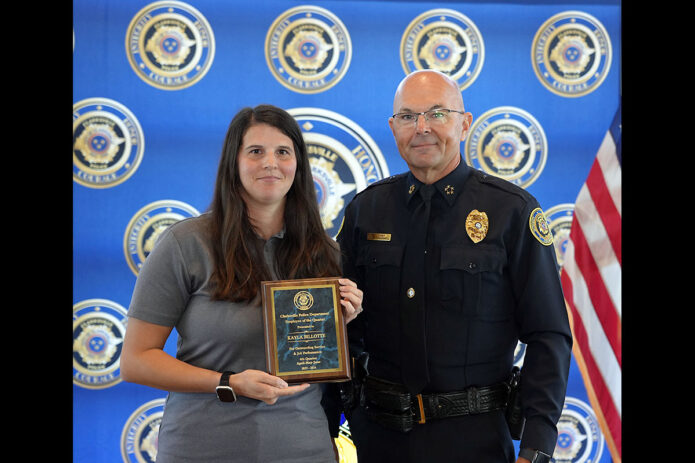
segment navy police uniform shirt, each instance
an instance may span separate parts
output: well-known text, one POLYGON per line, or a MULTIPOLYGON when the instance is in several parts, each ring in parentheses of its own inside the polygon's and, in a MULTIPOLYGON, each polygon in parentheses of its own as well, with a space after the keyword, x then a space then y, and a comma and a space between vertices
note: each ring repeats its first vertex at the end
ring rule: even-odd
MULTIPOLYGON (((456 169, 435 183, 436 191, 432 199, 425 266, 425 332, 429 382, 422 392, 446 392, 462 390, 469 386, 491 385, 509 379, 518 339, 527 344, 522 373, 522 395, 526 425, 520 447, 536 448, 552 455, 557 436, 556 425, 563 407, 568 375, 572 340, 551 233, 536 199, 525 190, 509 182, 469 167, 462 159, 456 169)), ((337 239, 341 246, 344 276, 353 280, 364 292, 363 313, 348 325, 350 345, 369 352, 369 375, 401 383, 400 325, 399 302, 412 283, 404 280, 401 266, 408 235, 409 216, 421 200, 416 193, 422 184, 409 172, 393 176, 371 185, 355 196, 346 208, 343 225, 337 239)))

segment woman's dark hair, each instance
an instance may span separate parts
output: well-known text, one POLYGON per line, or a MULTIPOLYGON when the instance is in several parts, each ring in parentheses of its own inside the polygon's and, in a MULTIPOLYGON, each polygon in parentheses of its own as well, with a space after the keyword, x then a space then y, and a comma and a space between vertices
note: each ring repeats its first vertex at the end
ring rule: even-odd
POLYGON ((237 158, 246 131, 253 125, 266 124, 278 129, 292 140, 297 162, 296 172, 293 184, 287 194, 284 213, 285 233, 277 248, 275 266, 281 279, 287 279, 336 276, 340 275, 339 256, 336 243, 329 237, 322 226, 306 146, 300 129, 295 119, 286 111, 271 105, 259 105, 253 108, 245 107, 236 114, 228 127, 219 164, 213 199, 210 208, 214 268, 212 278, 214 288, 213 299, 236 301, 251 300, 259 293, 261 281, 273 279, 263 259, 262 241, 255 232, 249 219, 246 205, 242 197, 243 187, 238 173, 237 158))

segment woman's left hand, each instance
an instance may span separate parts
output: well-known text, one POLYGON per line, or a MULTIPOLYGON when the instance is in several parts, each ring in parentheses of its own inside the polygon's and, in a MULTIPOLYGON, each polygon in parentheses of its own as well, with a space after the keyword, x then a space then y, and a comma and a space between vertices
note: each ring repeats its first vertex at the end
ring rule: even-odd
POLYGON ((363 292, 359 289, 357 287, 356 283, 348 279, 342 278, 338 280, 340 284, 341 305, 342 303, 346 323, 348 323, 357 317, 363 310, 362 306, 363 292))

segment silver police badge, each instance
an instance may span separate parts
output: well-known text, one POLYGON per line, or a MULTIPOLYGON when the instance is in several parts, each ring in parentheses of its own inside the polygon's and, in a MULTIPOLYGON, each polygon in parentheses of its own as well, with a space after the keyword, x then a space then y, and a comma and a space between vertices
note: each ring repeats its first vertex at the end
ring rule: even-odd
POLYGON ((389 176, 388 166, 377 144, 359 125, 342 115, 328 110, 306 107, 287 110, 297 121, 302 131, 307 147, 320 212, 323 225, 329 235, 335 238, 340 230, 345 206, 355 195, 372 183, 389 176))
POLYGON ((89 98, 73 104, 73 180, 77 183, 90 188, 102 189, 112 187, 125 181, 138 169, 144 153, 144 134, 138 121, 131 111, 119 102, 106 98, 89 98))
POLYGON ((215 43, 213 31, 206 19, 198 10, 184 2, 164 0, 148 4, 133 17, 127 30, 125 44, 127 57, 133 70, 139 78, 148 84, 163 90, 179 90, 195 84, 207 73, 213 62, 215 51, 215 43))
POLYGON ((322 92, 334 86, 345 76, 351 60, 352 48, 349 32, 339 18, 326 9, 311 5, 304 5, 289 9, 276 18, 267 32, 265 44, 265 55, 268 66, 274 77, 283 85, 293 91, 306 94, 322 92))
POLYGON ((457 82, 461 90, 470 86, 477 78, 482 68, 484 60, 484 43, 481 35, 475 24, 466 16, 454 10, 448 9, 434 9, 425 12, 414 19, 405 30, 400 43, 400 53, 402 66, 407 74, 416 70, 431 69, 437 70, 448 75, 457 82))
POLYGON ((566 97, 578 97, 588 94, 600 86, 609 71, 612 58, 611 41, 603 25, 594 17, 586 13, 578 11, 566 11, 555 15, 545 21, 535 34, 531 51, 532 64, 536 75, 543 85, 553 93, 566 97))
POLYGON ((502 106, 490 110, 481 115, 473 124, 465 144, 465 157, 468 164, 473 167, 509 181, 525 188, 532 184, 538 177, 545 166, 548 149, 545 133, 536 119, 529 113, 519 108, 508 106, 502 106))
POLYGON ((553 236, 553 241, 557 260, 561 270, 564 263, 564 258, 569 238, 573 217, 574 205, 568 203, 556 205, 544 212, 551 232, 553 236))
POLYGON ((120 371, 120 357, 127 321, 127 310, 116 302, 104 299, 90 299, 79 302, 73 306, 73 383, 81 387, 89 389, 102 389, 112 386, 121 382, 120 371))
POLYGON ((555 448, 551 460, 556 463, 580 463, 599 462, 604 449, 605 439, 598 425, 597 419, 591 407, 586 403, 578 399, 569 396, 565 398, 565 402, 561 416, 557 424, 558 435, 555 448))
POLYGON ((164 411, 165 399, 154 399, 146 403, 141 406, 133 412, 125 423, 121 436, 121 453, 124 462, 137 463, 155 463, 158 450, 158 435, 164 411))
POLYGON ((152 250, 159 236, 172 224, 186 218, 198 216, 199 212, 191 206, 183 202, 174 200, 161 200, 146 205, 133 215, 125 231, 123 244, 126 260, 132 271, 137 275, 146 258, 152 250))

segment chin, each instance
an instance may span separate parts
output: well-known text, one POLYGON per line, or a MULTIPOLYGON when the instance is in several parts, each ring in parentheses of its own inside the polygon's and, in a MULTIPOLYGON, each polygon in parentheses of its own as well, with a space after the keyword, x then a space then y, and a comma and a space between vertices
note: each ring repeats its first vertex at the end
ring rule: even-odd
POLYGON ((246 200, 258 205, 268 206, 277 204, 285 200, 287 192, 283 189, 282 191, 278 190, 270 191, 266 190, 247 192, 246 200))
POLYGON ((279 193, 277 194, 260 195, 256 198, 259 203, 269 204, 275 204, 284 201, 286 194, 279 193))
POLYGON ((412 165, 419 167, 431 167, 441 161, 441 153, 435 152, 423 152, 419 153, 415 153, 408 157, 412 165))

